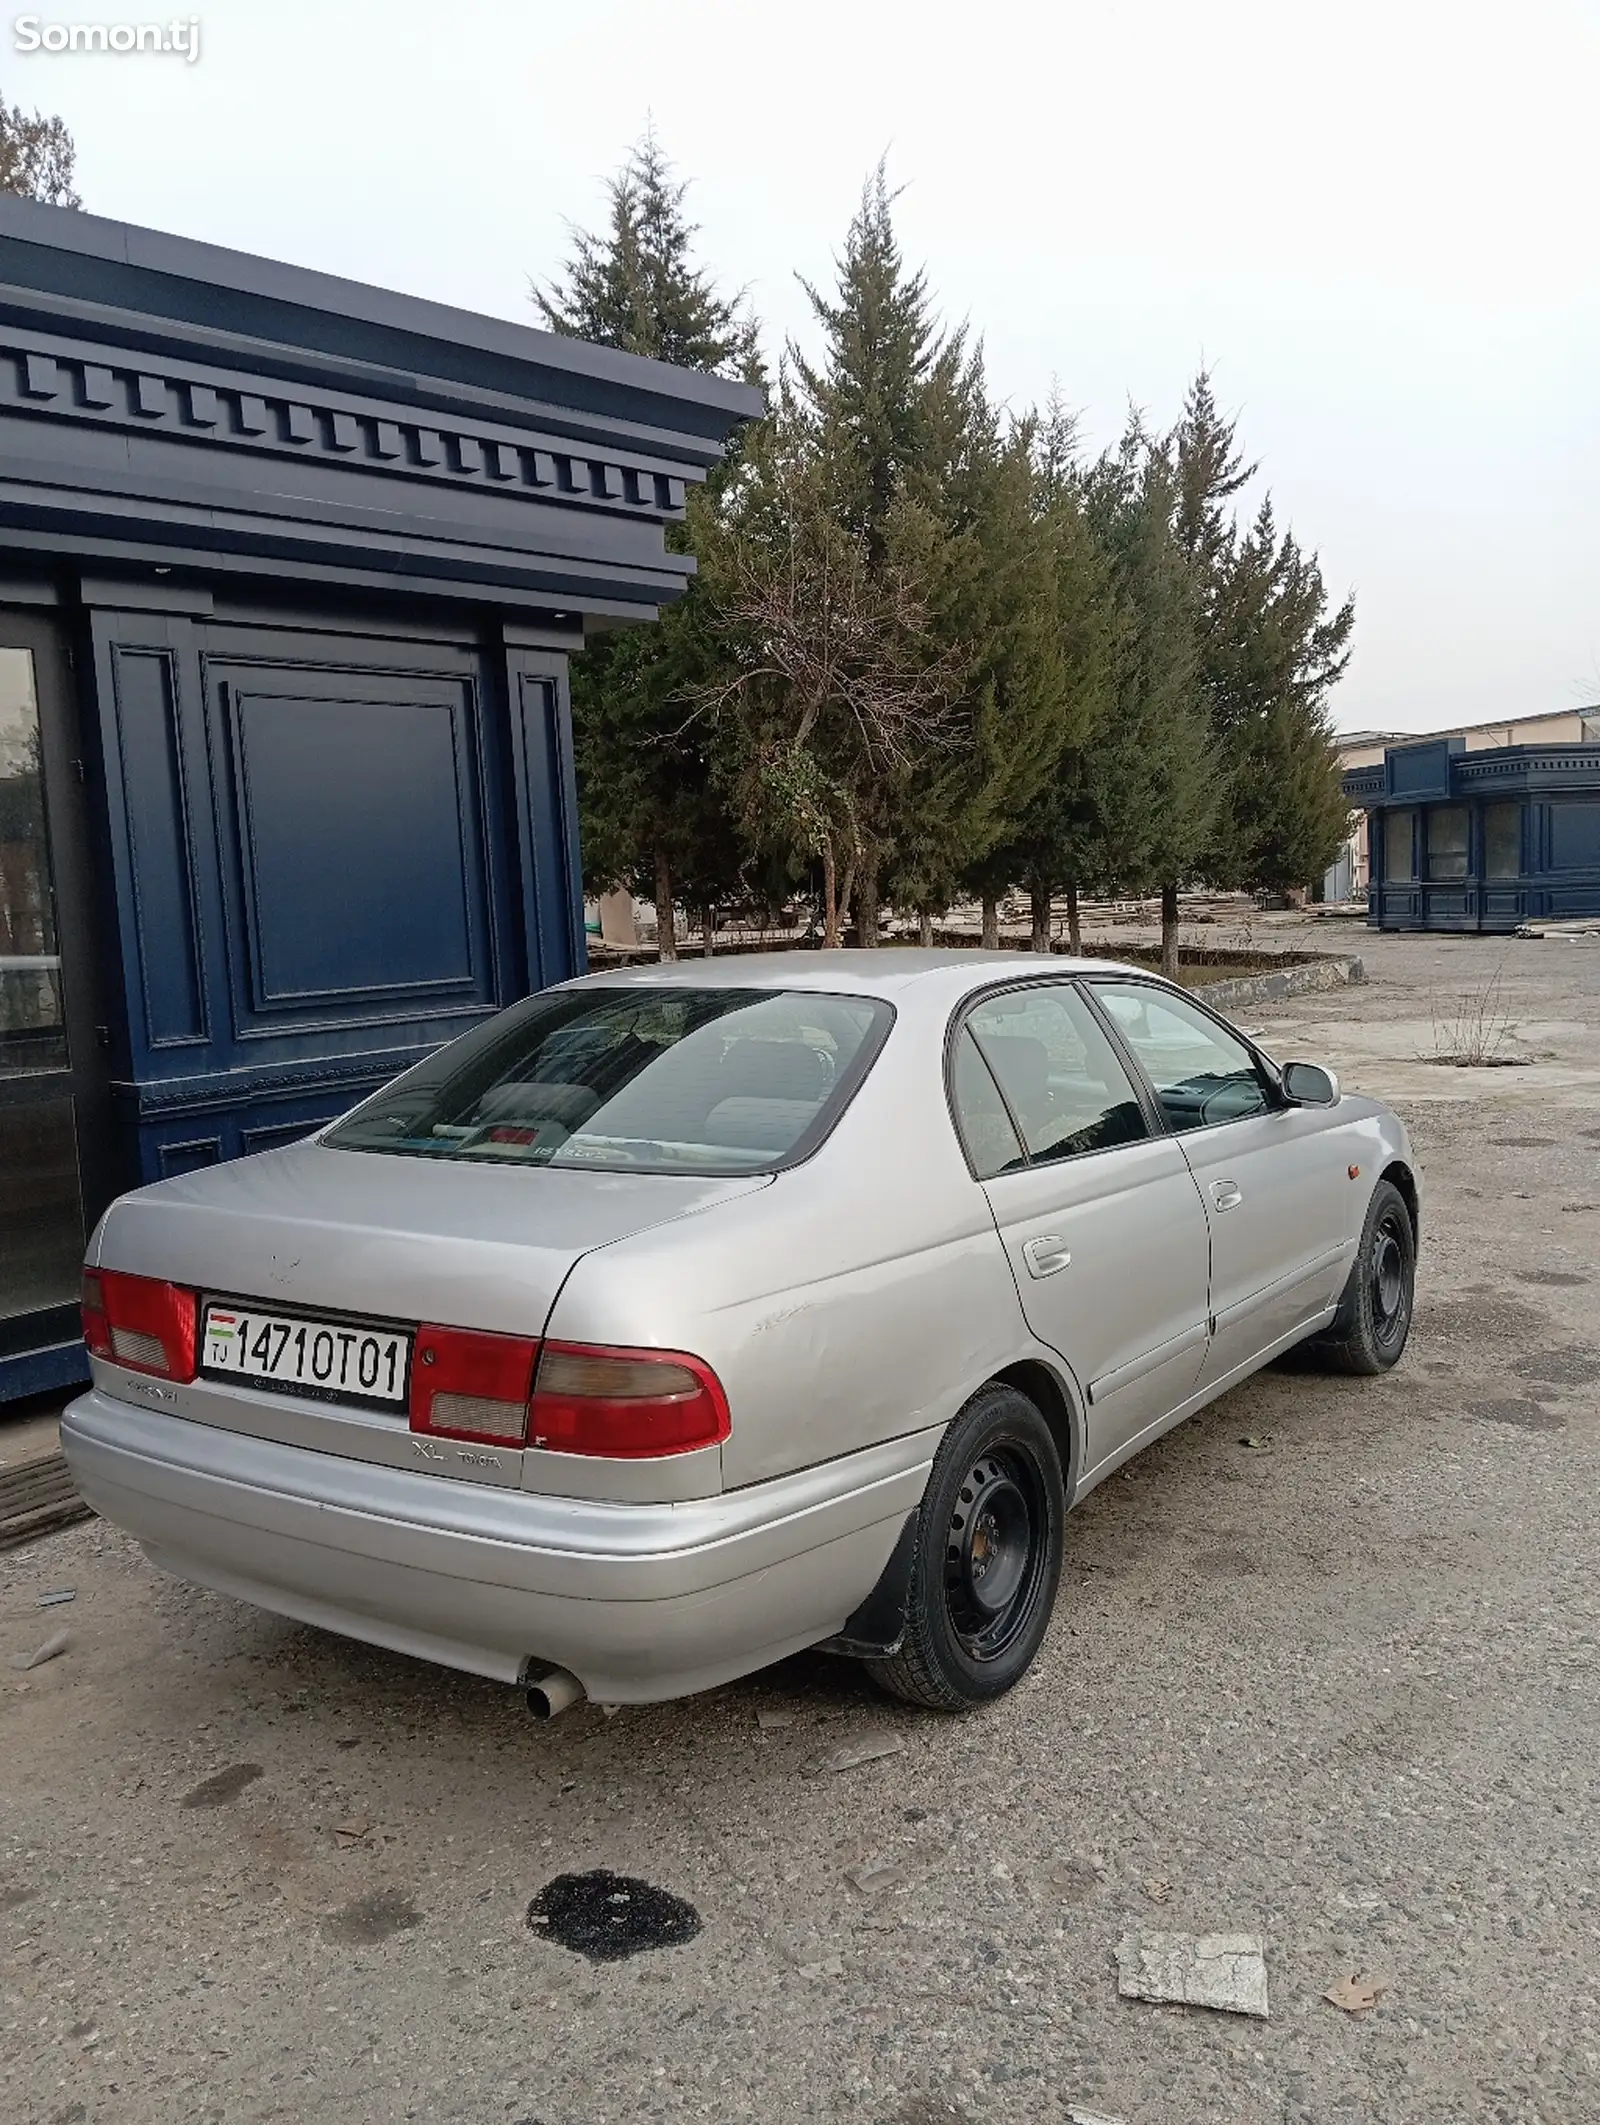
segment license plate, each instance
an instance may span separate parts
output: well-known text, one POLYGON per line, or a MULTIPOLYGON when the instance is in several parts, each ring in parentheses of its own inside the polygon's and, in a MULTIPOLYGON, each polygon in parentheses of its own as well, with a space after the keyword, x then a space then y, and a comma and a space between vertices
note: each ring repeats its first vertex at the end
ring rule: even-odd
POLYGON ((207 1373, 249 1378, 278 1387, 341 1400, 399 1403, 407 1401, 411 1337, 407 1334, 305 1317, 286 1317, 245 1306, 207 1302, 203 1323, 201 1365, 207 1373))

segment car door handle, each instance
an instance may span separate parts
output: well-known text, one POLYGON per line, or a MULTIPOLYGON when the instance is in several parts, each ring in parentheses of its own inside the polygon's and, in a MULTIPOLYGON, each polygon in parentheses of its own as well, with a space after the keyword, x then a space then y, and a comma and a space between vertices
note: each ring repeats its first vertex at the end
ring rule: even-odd
POLYGON ((1021 1250, 1031 1275, 1036 1278, 1043 1278, 1063 1270, 1071 1264, 1071 1252, 1065 1248, 1061 1235, 1047 1234, 1034 1237, 1025 1242, 1021 1250))
POLYGON ((1243 1201, 1243 1193, 1237 1183, 1229 1178, 1211 1182, 1210 1189, 1212 1202, 1217 1212, 1224 1212, 1238 1206, 1243 1201))

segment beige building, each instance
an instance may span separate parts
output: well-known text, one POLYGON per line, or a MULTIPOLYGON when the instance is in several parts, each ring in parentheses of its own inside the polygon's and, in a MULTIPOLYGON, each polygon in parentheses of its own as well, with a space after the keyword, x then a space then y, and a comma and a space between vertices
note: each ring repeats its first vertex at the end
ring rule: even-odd
MULTIPOLYGON (((1551 744, 1600 743, 1600 703, 1570 711, 1507 718, 1435 732, 1357 732, 1340 735, 1336 740, 1341 771, 1381 764, 1387 747, 1443 737, 1461 737, 1468 753, 1506 747, 1551 744)), ((1326 875, 1323 898, 1332 903, 1365 897, 1369 881, 1366 813, 1353 814, 1351 836, 1344 850, 1326 875)))

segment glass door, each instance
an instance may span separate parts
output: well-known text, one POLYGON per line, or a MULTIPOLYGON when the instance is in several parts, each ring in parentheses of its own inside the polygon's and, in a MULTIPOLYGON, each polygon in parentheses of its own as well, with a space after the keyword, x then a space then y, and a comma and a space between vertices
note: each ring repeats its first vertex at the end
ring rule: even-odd
POLYGON ((106 1170, 106 1076, 91 950, 87 849, 75 720, 59 638, 45 618, 0 610, 0 1396, 5 1392, 6 1360, 72 1341, 77 1332, 76 1297, 87 1222, 103 1205, 106 1170))

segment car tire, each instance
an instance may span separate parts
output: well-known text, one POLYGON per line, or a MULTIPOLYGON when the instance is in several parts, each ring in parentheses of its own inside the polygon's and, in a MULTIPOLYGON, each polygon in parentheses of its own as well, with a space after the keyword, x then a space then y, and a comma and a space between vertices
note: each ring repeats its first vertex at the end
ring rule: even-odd
POLYGON ((995 1699, 1013 1687, 1033 1661, 1048 1626, 1061 1571, 1066 1503, 1061 1459, 1050 1427, 1035 1403, 1009 1384, 989 1383, 970 1399, 951 1424, 938 1450, 920 1511, 907 1593, 905 1631, 898 1652, 866 1663, 878 1685, 906 1701, 934 1710, 961 1711, 995 1699))
POLYGON ((1318 1365, 1329 1372, 1373 1376, 1390 1370, 1406 1348, 1414 1307, 1416 1248, 1415 1229, 1406 1199, 1393 1184, 1383 1179, 1373 1191, 1356 1256, 1337 1313, 1328 1330, 1305 1346, 1318 1365))

